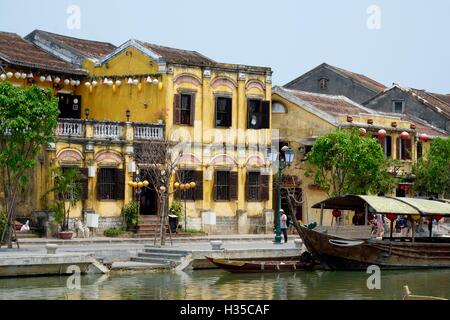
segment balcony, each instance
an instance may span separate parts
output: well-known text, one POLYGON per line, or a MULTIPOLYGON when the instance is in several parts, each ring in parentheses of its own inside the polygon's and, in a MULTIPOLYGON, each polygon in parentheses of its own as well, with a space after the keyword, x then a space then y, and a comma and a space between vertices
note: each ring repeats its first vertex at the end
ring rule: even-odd
POLYGON ((55 132, 56 136, 62 138, 97 139, 102 140, 106 139, 111 140, 141 140, 145 141, 154 140, 164 140, 164 124, 130 123, 118 122, 89 120, 71 119, 59 119, 55 132))

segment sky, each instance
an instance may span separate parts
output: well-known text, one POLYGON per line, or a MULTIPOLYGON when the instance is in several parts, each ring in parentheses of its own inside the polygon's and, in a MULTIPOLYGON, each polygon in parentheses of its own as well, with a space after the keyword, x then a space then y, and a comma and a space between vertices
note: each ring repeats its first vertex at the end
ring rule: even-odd
POLYGON ((388 86, 394 83, 439 93, 450 93, 450 0, 323 0, 319 1, 283 0, 146 0, 0 0, 0 31, 14 32, 23 36, 36 29, 82 38, 110 42, 117 46, 132 38, 156 44, 197 51, 214 60, 222 62, 272 67, 274 85, 283 85, 324 62, 339 67, 368 76, 388 86))

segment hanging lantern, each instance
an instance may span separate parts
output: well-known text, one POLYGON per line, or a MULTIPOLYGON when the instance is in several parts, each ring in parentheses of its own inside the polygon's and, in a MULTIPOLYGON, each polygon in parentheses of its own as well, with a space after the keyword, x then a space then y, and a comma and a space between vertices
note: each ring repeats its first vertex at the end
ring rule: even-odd
POLYGON ((11 72, 7 72, 6 75, 8 79, 9 77, 9 79, 13 77, 13 73, 11 72))
POLYGON ((159 82, 158 87, 158 88, 160 92, 163 88, 163 83, 161 82, 159 82))
POLYGON ((362 128, 360 128, 359 131, 360 136, 366 136, 367 134, 367 133, 366 129, 362 128))
POLYGON ((76 80, 75 83, 76 86, 79 86, 81 82, 79 81, 81 80, 76 80))
POLYGON ((132 85, 133 83, 133 79, 130 77, 127 82, 127 84, 132 85))
POLYGON ((143 182, 138 182, 138 188, 142 188, 143 186, 143 182))
POLYGON ((44 82, 45 80, 45 76, 40 76, 40 78, 39 78, 41 82, 44 82))
POLYGON ((33 79, 33 73, 30 72, 27 76, 27 77, 31 79, 32 77, 33 79))
POLYGON ((49 74, 46 79, 47 82, 52 82, 52 78, 49 74))
POLYGON ((69 85, 70 84, 70 80, 69 79, 65 79, 64 82, 65 85, 69 85))
POLYGON ((14 75, 16 79, 19 79, 21 77, 21 73, 20 72, 16 72, 14 75))
POLYGON ((93 91, 93 86, 91 86, 93 85, 89 86, 89 92, 92 93, 93 91))
POLYGON ((2 81, 6 80, 7 77, 6 74, 1 74, 0 77, 1 82, 2 81))
POLYGON ((180 183, 179 182, 175 182, 174 184, 174 188, 177 189, 180 187, 180 183))
POLYGON ((144 180, 143 183, 143 187, 148 187, 149 183, 147 180, 144 180))
POLYGON ((428 135, 424 133, 419 136, 419 140, 423 142, 427 142, 429 139, 428 135))
POLYGON ((401 133, 400 136, 400 137, 402 140, 406 140, 410 138, 410 136, 408 132, 405 131, 401 133))
POLYGON ((76 81, 72 79, 71 78, 70 83, 73 87, 74 86, 76 85, 76 81))
POLYGON ((92 86, 91 85, 91 83, 89 82, 85 82, 85 86, 88 87, 92 86))
POLYGON ((133 187, 133 181, 128 181, 128 186, 133 187))
POLYGON ((107 84, 110 88, 113 84, 113 81, 112 80, 108 80, 107 84))
POLYGON ((122 82, 120 80, 116 80, 115 84, 117 87, 121 86, 122 82))
POLYGON ((117 89, 116 85, 115 84, 112 86, 112 90, 114 94, 115 93, 117 89))
POLYGON ((56 77, 54 81, 56 84, 59 84, 61 80, 61 78, 57 77, 56 77))
POLYGON ((27 75, 26 73, 22 73, 21 76, 22 79, 26 79, 27 75))
POLYGON ((386 137, 387 133, 386 130, 382 129, 380 129, 377 133, 378 138, 382 138, 386 137))
POLYGON ((390 220, 391 221, 393 221, 397 219, 397 215, 395 214, 386 214, 386 218, 390 220))
POLYGON ((97 87, 98 83, 95 79, 93 82, 92 80, 92 85, 93 87, 97 87))
POLYGON ((134 79, 133 81, 133 85, 138 85, 139 84, 139 80, 138 79, 134 79))
POLYGON ((150 76, 148 76, 146 80, 146 83, 151 84, 152 82, 152 80, 150 76))
POLYGON ((191 182, 190 185, 190 186, 192 189, 196 187, 196 183, 195 182, 191 182))
POLYGON ((103 84, 106 85, 108 84, 108 79, 106 78, 103 79, 103 84))
POLYGON ((138 90, 140 93, 142 89, 142 85, 140 82, 138 85, 138 90))
POLYGON ((160 189, 163 193, 164 192, 166 191, 166 187, 165 186, 161 186, 160 189))
POLYGON ((154 85, 158 85, 159 81, 159 80, 155 78, 156 79, 152 79, 154 80, 152 81, 154 85))
POLYGON ((341 216, 341 212, 340 210, 334 209, 332 212, 333 217, 337 218, 341 216))

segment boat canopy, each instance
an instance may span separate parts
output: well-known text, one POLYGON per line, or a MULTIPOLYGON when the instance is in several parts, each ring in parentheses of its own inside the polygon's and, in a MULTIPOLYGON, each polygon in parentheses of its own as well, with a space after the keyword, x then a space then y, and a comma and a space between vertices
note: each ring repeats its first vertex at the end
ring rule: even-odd
POLYGON ((360 211, 364 212, 367 204, 368 211, 372 213, 405 215, 420 215, 424 216, 435 215, 450 216, 450 203, 433 200, 410 198, 389 197, 379 196, 353 195, 346 195, 348 196, 333 197, 316 204, 311 208, 335 209, 360 211))

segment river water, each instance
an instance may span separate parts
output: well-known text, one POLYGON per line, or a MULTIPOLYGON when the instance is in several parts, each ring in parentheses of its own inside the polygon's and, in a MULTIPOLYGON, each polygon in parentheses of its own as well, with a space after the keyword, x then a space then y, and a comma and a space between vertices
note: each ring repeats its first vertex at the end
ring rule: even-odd
POLYGON ((80 300, 104 299, 139 300, 178 300, 187 299, 196 300, 205 299, 209 300, 248 299, 286 300, 337 299, 401 299, 404 294, 403 287, 406 283, 414 294, 439 296, 450 298, 450 270, 416 271, 381 271, 381 290, 368 290, 367 285, 367 280, 370 275, 362 272, 302 271, 290 273, 268 274, 232 274, 219 270, 204 270, 185 273, 159 273, 109 276, 101 275, 81 276, 80 287, 72 289, 67 288, 67 283, 76 284, 73 279, 66 276, 0 279, 0 299, 48 299, 55 300, 59 299, 80 300))

